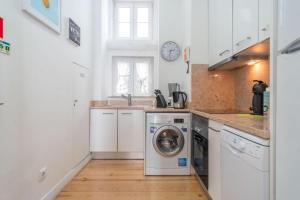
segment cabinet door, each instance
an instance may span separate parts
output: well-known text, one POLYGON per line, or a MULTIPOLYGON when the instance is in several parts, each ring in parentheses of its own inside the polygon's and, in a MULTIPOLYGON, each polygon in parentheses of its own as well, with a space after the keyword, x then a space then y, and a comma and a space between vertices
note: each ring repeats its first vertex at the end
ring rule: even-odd
POLYGON ((278 50, 283 50, 290 45, 294 47, 298 47, 299 46, 300 36, 300 27, 298 21, 300 18, 300 14, 299 10, 300 6, 300 1, 298 0, 278 0, 278 6, 279 4, 278 13, 278 50))
POLYGON ((117 152, 117 136, 118 138, 117 131, 117 110, 107 109, 92 109, 91 112, 91 117, 90 122, 91 120, 90 133, 90 147, 92 152, 117 152))
POLYGON ((233 25, 232 18, 232 0, 209 0, 209 36, 210 38, 209 51, 210 66, 214 65, 227 58, 232 56, 232 45, 233 41, 232 36, 232 23, 233 25))
POLYGON ((89 105, 90 101, 89 92, 89 71, 86 69, 78 66, 74 66, 73 70, 73 117, 72 146, 72 152, 73 166, 77 165, 81 161, 89 154, 89 105))
POLYGON ((262 41, 270 37, 271 29, 272 17, 273 11, 272 13, 273 7, 273 5, 272 0, 259 0, 259 41, 262 41))
POLYGON ((220 135, 221 129, 223 125, 220 124, 210 120, 209 125, 209 188, 209 193, 213 200, 219 200, 221 199, 220 194, 221 196, 221 176, 220 155, 220 135))
POLYGON ((239 52, 257 43, 258 41, 258 6, 258 0, 233 0, 233 44, 234 54, 239 52))
POLYGON ((144 142, 144 112, 140 110, 119 110, 118 113, 118 152, 143 152, 144 142))

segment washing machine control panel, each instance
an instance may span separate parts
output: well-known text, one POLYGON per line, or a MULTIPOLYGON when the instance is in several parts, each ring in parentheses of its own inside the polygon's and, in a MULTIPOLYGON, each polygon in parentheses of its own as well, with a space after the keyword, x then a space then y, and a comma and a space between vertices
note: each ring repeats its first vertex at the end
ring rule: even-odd
POLYGON ((185 122, 184 119, 180 118, 175 118, 174 121, 175 124, 183 124, 185 122))

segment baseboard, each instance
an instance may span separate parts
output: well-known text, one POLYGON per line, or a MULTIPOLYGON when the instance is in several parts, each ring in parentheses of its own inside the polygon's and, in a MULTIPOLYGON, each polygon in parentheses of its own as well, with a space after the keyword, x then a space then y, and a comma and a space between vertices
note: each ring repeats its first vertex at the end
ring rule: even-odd
POLYGON ((77 165, 66 174, 53 188, 40 199, 43 200, 51 200, 55 199, 57 195, 61 192, 66 185, 67 184, 79 173, 82 168, 86 166, 86 165, 91 159, 91 155, 89 154, 77 165))
POLYGON ((144 153, 142 152, 131 153, 109 152, 93 152, 92 155, 92 159, 96 159, 94 160, 101 159, 105 160, 116 159, 132 160, 136 159, 140 160, 144 159, 144 153))

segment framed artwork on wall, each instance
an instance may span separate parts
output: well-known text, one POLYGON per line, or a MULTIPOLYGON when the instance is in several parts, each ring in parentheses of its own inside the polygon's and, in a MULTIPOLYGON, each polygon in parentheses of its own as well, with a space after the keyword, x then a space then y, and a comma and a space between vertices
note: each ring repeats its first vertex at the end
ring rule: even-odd
POLYGON ((58 33, 61 33, 61 0, 23 0, 23 10, 24 10, 28 13, 53 30, 58 33))

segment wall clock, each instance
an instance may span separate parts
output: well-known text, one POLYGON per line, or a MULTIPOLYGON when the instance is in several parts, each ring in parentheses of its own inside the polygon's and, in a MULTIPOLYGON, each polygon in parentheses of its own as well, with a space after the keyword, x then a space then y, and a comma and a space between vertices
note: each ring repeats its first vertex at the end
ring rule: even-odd
POLYGON ((162 45, 161 50, 161 55, 164 60, 171 62, 177 60, 179 57, 181 52, 180 48, 178 44, 172 41, 167 41, 169 42, 166 42, 162 45))

